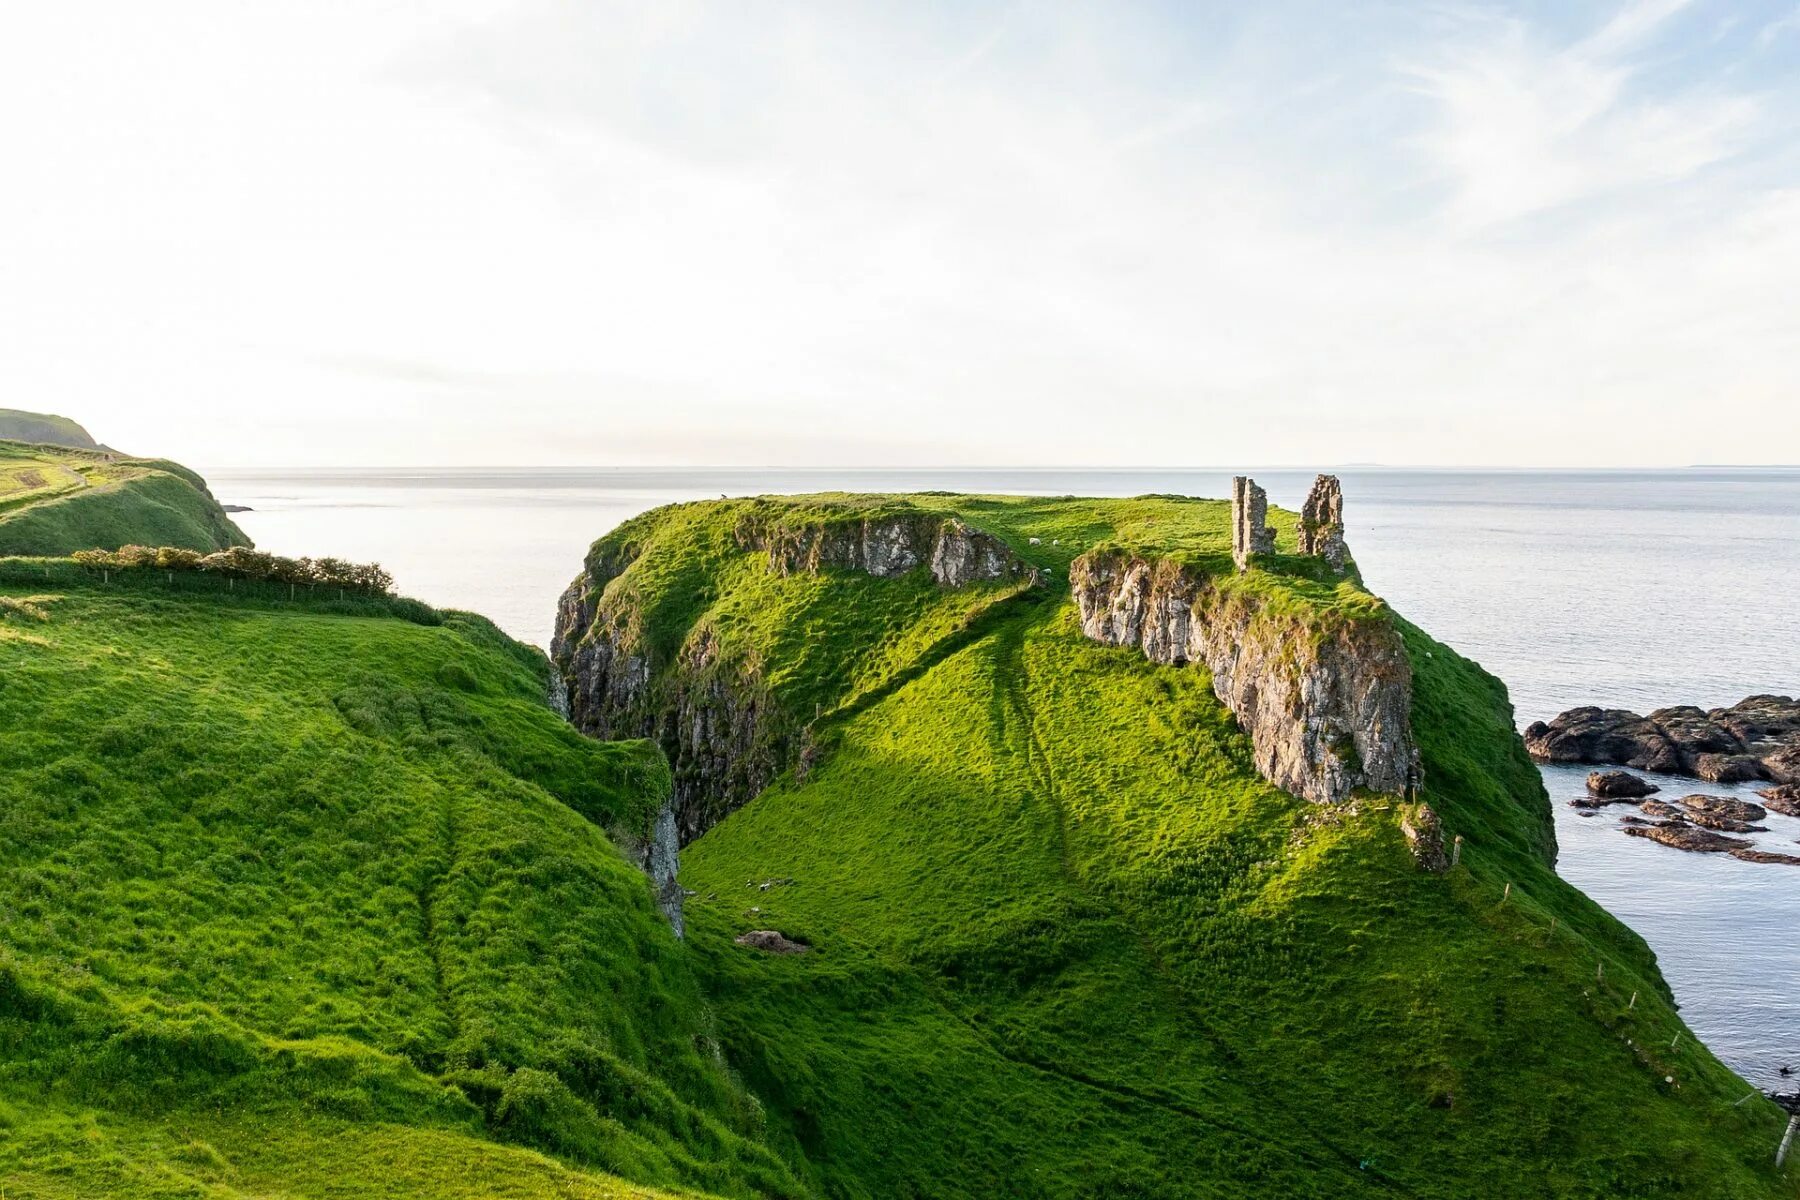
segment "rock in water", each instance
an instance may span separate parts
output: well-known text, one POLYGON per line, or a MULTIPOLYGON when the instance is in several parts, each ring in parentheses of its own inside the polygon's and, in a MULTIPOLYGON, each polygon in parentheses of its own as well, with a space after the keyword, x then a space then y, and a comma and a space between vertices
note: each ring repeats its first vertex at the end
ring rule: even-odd
POLYGON ((1747 754, 1704 753, 1694 757, 1693 774, 1702 780, 1718 783, 1733 783, 1753 781, 1764 778, 1765 772, 1759 759, 1747 754))
POLYGON ((1677 849, 1709 853, 1726 853, 1742 850, 1753 850, 1753 843, 1704 830, 1679 819, 1658 824, 1628 826, 1623 830, 1627 835, 1648 838, 1677 849))
POLYGON ((1525 730, 1527 749, 1543 762, 1611 764, 1700 778, 1713 782, 1740 782, 1759 779, 1800 784, 1800 703, 1789 697, 1762 695, 1749 697, 1730 708, 1703 710, 1691 705, 1658 709, 1646 717, 1629 711, 1584 707, 1572 709, 1547 722, 1535 722, 1525 730))
POLYGON ((754 949, 767 953, 781 955, 793 955, 807 953, 811 948, 808 944, 788 939, 779 932, 770 930, 757 930, 744 933, 733 940, 738 945, 754 949))
POLYGON ((1629 711, 1582 707, 1561 714, 1549 725, 1538 721, 1523 731, 1527 749, 1537 760, 1551 762, 1619 764, 1660 773, 1679 773, 1682 765, 1679 751, 1663 730, 1647 719, 1629 711))
POLYGON ((1758 792, 1759 797, 1764 801, 1768 809, 1774 812, 1793 817, 1800 817, 1800 784, 1782 784, 1758 792))
POLYGON ((1730 832, 1752 832, 1751 823, 1765 819, 1768 812, 1760 805, 1723 796, 1696 794, 1682 797, 1676 802, 1686 811, 1687 819, 1705 827, 1730 832))
POLYGON ((1321 474, 1317 478, 1302 508, 1298 534, 1300 553, 1324 558, 1339 573, 1343 572, 1348 561, 1348 552, 1344 538, 1342 489, 1338 477, 1321 474))
POLYGON ((1757 863, 1800 866, 1800 856, 1749 849, 1730 850, 1732 857, 1745 861, 1757 863))
POLYGON ((1595 771, 1588 776, 1587 789, 1592 796, 1606 800, 1627 800, 1640 798, 1659 792, 1660 788, 1639 777, 1624 771, 1595 771))

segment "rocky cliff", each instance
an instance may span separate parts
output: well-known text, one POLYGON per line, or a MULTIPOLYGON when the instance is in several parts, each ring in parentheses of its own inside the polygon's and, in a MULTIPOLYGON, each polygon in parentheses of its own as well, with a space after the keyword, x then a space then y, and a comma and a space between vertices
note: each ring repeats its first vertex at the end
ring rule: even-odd
POLYGON ((1342 802, 1358 789, 1408 796, 1419 783, 1419 757, 1411 727, 1412 672, 1400 634, 1387 619, 1348 616, 1326 621, 1290 613, 1248 589, 1224 586, 1203 572, 1168 561, 1102 549, 1076 560, 1071 572, 1071 585, 1085 635, 1106 644, 1139 647, 1151 661, 1174 665, 1201 663, 1211 671, 1214 691, 1250 737, 1257 770, 1277 787, 1319 803, 1342 802))
MULTIPOLYGON (((719 630, 703 619, 692 627, 676 652, 660 662, 646 641, 640 602, 631 588, 609 586, 630 568, 637 552, 626 542, 623 549, 596 554, 560 599, 552 649, 563 710, 578 730, 600 739, 652 737, 664 747, 674 770, 674 799, 638 855, 678 930, 680 892, 674 881, 677 851, 766 787, 799 756, 808 714, 789 713, 780 705, 755 661, 734 654, 719 630)), ((839 570, 891 578, 924 569, 944 589, 996 581, 1035 582, 1037 573, 1001 541, 954 518, 912 509, 850 519, 786 521, 781 507, 750 502, 734 526, 735 549, 766 556, 769 570, 781 575, 839 570)))
POLYGON ((960 587, 974 582, 1031 577, 1034 570, 1001 541, 954 518, 921 512, 874 516, 852 521, 793 524, 774 516, 753 513, 738 524, 738 544, 767 554, 771 567, 781 573, 816 572, 827 568, 858 571, 878 577, 895 577, 927 565, 939 586, 960 587))

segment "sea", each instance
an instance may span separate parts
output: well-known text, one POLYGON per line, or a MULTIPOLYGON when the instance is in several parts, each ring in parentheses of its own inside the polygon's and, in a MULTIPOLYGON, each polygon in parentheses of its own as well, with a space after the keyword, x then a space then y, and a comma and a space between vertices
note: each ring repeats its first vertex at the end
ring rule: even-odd
MULTIPOLYGON (((1341 469, 1348 541, 1369 586, 1409 618, 1485 666, 1508 684, 1519 726, 1584 703, 1646 711, 1671 704, 1726 705, 1756 693, 1800 694, 1800 469, 1746 467, 1607 471, 1341 469)), ((548 646, 557 596, 579 569, 589 543, 628 517, 659 505, 702 498, 821 491, 958 491, 1115 496, 1161 493, 1227 497, 1232 472, 1215 470, 959 469, 491 468, 209 472, 220 500, 252 508, 236 518, 261 549, 382 562, 402 592, 437 605, 479 611, 521 640, 548 646)), ((1683 852, 1621 834, 1617 807, 1586 815, 1566 803, 1584 791, 1585 768, 1544 767, 1556 818, 1560 873, 1639 933, 1653 947, 1691 1028, 1728 1064, 1757 1087, 1792 1089, 1800 1071, 1800 868, 1683 852)), ((1312 470, 1249 470, 1279 506, 1297 508, 1312 482, 1312 470)), ((1759 847, 1800 854, 1800 820, 1770 814, 1759 847)), ((1749 797, 1753 789, 1655 778, 1669 797, 1701 790, 1749 797)))

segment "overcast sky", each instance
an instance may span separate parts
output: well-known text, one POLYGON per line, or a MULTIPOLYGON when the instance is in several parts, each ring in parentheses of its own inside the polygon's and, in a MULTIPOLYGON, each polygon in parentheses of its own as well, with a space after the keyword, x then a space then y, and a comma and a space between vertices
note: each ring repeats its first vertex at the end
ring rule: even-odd
POLYGON ((1800 460, 1800 3, 1222 4, 605 2, 59 0, 7 8, 0 41, 0 405, 67 413, 113 444, 212 467, 256 464, 1671 464, 1800 460))

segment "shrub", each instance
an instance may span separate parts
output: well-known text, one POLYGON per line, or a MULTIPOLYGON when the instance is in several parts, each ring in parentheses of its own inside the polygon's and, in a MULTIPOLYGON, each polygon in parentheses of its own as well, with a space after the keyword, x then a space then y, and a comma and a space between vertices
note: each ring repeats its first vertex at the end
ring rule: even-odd
POLYGON ((175 547, 152 548, 132 545, 113 551, 95 549, 78 551, 69 556, 77 564, 92 569, 122 570, 148 568, 174 572, 204 572, 239 579, 312 586, 327 586, 375 596, 391 597, 394 578, 378 564, 357 564, 333 558, 287 558, 243 547, 235 547, 203 556, 194 551, 175 547))

